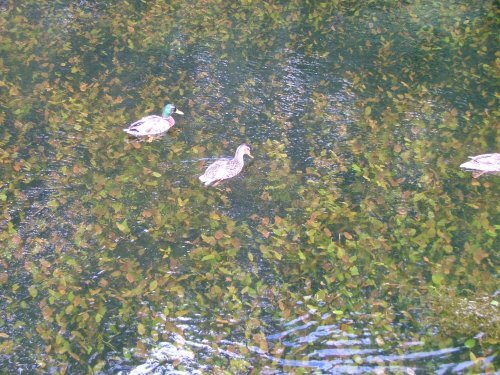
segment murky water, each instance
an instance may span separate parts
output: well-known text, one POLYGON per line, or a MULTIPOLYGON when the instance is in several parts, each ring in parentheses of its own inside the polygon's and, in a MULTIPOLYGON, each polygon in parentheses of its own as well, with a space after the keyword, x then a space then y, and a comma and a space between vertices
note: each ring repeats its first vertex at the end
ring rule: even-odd
POLYGON ((471 155, 498 151, 498 10, 493 2, 305 2, 141 2, 27 2, 0 1, 0 220, 2 252, 0 263, 0 365, 8 373, 185 373, 278 374, 329 373, 494 373, 498 368, 498 200, 498 176, 473 177, 457 167, 471 155), (204 188, 197 178, 215 158, 232 156, 239 143, 250 143, 253 156, 240 175, 213 188, 204 188), (159 114, 166 103, 173 103, 186 114, 175 116, 176 126, 153 141, 128 138, 122 129, 144 115, 159 114))

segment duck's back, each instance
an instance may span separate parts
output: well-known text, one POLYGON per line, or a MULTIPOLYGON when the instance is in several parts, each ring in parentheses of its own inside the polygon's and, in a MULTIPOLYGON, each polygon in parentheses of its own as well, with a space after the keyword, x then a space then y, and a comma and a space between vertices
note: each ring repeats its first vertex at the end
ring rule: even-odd
POLYGON ((161 133, 166 131, 173 126, 173 118, 170 120, 161 116, 154 115, 150 115, 143 118, 133 123, 127 128, 123 130, 129 134, 134 135, 152 135, 161 133))
POLYGON ((230 158, 226 158, 224 159, 220 159, 215 162, 209 166, 203 175, 198 178, 207 184, 217 181, 230 178, 235 176, 242 170, 243 166, 236 159, 230 158))

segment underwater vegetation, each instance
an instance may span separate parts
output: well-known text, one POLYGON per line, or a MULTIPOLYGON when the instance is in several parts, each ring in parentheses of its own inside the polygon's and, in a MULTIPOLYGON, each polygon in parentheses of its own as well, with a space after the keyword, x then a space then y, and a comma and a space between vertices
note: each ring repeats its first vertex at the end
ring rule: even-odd
POLYGON ((470 156, 499 152, 499 9, 495 1, 378 0, 360 1, 140 1, 4 1, 0 1, 0 365, 7 373, 73 374, 184 371, 188 373, 240 374, 279 373, 493 373, 498 370, 498 284, 499 176, 484 175, 477 179, 458 167, 470 156), (217 157, 231 155, 242 142, 251 145, 254 159, 235 177, 207 190, 198 178, 217 157), (149 143, 129 137, 121 130, 143 116, 156 114, 167 103, 175 103, 185 114, 175 117, 176 125, 149 143))

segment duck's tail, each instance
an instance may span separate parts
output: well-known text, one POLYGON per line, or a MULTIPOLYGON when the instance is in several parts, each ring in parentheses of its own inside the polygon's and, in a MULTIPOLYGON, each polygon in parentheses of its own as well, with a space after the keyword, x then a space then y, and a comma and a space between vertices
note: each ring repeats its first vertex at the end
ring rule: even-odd
POLYGON ((201 175, 200 177, 199 175, 199 180, 204 183, 205 186, 209 186, 212 182, 212 181, 208 179, 205 175, 201 175))

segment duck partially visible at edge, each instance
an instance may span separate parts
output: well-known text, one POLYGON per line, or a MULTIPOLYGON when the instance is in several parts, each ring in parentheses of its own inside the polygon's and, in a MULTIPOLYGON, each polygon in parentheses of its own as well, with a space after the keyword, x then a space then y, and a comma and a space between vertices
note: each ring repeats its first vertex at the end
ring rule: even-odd
POLYGON ((470 157, 471 160, 461 164, 460 168, 468 169, 473 171, 473 176, 476 178, 484 174, 490 173, 495 174, 500 173, 500 153, 494 153, 490 154, 483 154, 475 156, 470 157))

